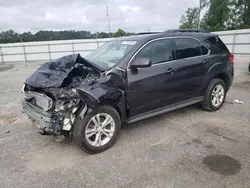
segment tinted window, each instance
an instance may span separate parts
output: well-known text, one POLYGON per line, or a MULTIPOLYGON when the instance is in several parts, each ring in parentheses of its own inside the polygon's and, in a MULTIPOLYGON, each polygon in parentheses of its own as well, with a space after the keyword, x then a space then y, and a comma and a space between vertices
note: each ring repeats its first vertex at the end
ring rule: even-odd
POLYGON ((171 43, 169 39, 160 39, 162 40, 158 40, 151 42, 144 47, 136 56, 136 58, 147 58, 151 60, 153 65, 158 63, 165 62, 169 61, 173 59, 173 53, 171 47, 171 43))
POLYGON ((201 43, 194 39, 188 38, 177 38, 179 39, 174 39, 173 38, 176 49, 175 51, 176 59, 180 59, 187 58, 204 55, 208 54, 208 49, 203 45, 201 43))
POLYGON ((224 52, 228 52, 229 51, 225 45, 218 36, 214 36, 212 37, 208 37, 207 39, 210 43, 218 48, 224 52))
POLYGON ((208 50, 204 45, 200 44, 201 46, 201 55, 207 55, 208 54, 208 50))

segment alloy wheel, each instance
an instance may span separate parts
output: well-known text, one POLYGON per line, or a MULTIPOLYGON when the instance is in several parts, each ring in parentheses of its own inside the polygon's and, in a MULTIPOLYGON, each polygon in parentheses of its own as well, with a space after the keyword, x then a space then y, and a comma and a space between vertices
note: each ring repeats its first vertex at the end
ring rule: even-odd
POLYGON ((212 91, 211 99, 212 103, 213 106, 218 107, 222 104, 224 99, 225 95, 224 87, 223 86, 219 84, 220 85, 216 85, 212 91))
POLYGON ((85 132, 85 137, 87 141, 91 146, 98 147, 102 146, 106 144, 110 141, 114 134, 115 128, 115 122, 114 120, 109 114, 105 113, 98 113, 90 119, 86 127, 85 132))

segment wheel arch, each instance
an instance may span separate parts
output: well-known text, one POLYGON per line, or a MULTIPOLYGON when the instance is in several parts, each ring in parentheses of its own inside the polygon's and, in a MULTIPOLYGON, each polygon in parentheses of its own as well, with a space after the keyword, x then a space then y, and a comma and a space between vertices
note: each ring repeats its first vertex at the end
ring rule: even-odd
POLYGON ((122 121, 126 121, 126 105, 125 100, 124 91, 112 88, 104 88, 106 89, 100 88, 96 88, 93 90, 78 90, 78 93, 81 99, 86 103, 88 107, 88 112, 90 107, 93 110, 97 107, 101 105, 108 105, 114 108, 118 113, 122 121))
POLYGON ((125 108, 125 106, 121 105, 115 101, 111 99, 107 99, 105 100, 100 102, 100 105, 107 105, 113 107, 118 113, 120 117, 122 122, 126 121, 126 116, 125 109, 123 109, 123 107, 125 108))
POLYGON ((216 79, 220 79, 224 81, 226 85, 226 91, 228 91, 231 85, 232 81, 232 80, 228 74, 224 72, 223 72, 216 74, 213 78, 213 79, 218 78, 216 79))

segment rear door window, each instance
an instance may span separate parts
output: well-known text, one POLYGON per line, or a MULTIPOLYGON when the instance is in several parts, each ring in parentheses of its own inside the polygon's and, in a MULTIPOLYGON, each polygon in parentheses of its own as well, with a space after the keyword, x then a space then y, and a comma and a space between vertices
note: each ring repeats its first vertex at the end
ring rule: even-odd
POLYGON ((162 39, 154 41, 153 41, 149 43, 144 47, 142 49, 136 56, 136 58, 147 58, 151 60, 152 64, 156 64, 173 60, 173 52, 170 39, 162 39))
POLYGON ((203 55, 207 55, 208 53, 208 49, 202 44, 198 41, 194 39, 190 38, 176 38, 172 40, 174 41, 173 42, 175 47, 175 57, 177 60, 180 59, 189 58, 203 55))

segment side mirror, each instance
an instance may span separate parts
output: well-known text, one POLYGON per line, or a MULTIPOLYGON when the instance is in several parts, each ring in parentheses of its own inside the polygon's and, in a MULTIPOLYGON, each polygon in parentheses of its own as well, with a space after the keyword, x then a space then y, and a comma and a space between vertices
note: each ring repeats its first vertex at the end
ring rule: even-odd
POLYGON ((151 60, 146 58, 140 58, 136 59, 130 63, 130 68, 132 69, 143 68, 150 67, 152 64, 151 60))

